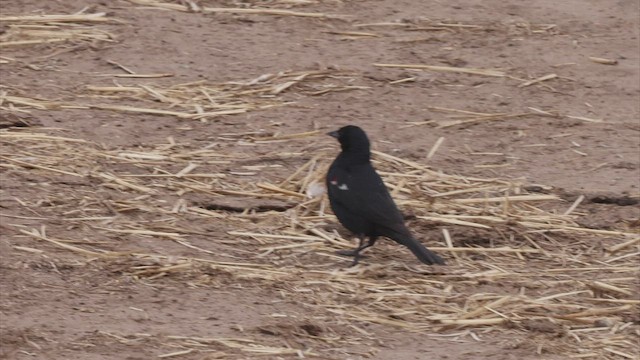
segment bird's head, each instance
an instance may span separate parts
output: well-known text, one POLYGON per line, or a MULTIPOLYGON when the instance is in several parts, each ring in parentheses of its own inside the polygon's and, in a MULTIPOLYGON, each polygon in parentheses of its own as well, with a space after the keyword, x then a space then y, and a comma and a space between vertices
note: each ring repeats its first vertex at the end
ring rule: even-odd
POLYGON ((366 153, 368 157, 370 150, 370 144, 367 135, 360 127, 352 125, 347 125, 335 131, 329 132, 328 135, 337 139, 341 146, 343 152, 356 153, 366 153))

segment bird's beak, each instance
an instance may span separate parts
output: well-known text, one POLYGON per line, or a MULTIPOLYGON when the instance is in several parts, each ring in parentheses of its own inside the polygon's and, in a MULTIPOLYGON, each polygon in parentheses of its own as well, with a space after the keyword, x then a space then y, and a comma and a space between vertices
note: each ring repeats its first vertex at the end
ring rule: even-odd
POLYGON ((337 139, 339 138, 339 134, 338 131, 331 131, 326 134, 337 139))

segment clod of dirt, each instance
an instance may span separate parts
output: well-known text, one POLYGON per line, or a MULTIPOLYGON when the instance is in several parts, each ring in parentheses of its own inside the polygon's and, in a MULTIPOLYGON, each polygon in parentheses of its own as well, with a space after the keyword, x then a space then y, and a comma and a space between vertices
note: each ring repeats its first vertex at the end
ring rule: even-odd
POLYGON ((597 327, 610 327, 614 325, 615 323, 615 321, 611 319, 607 318, 601 318, 603 319, 598 319, 594 321, 594 326, 597 327))
POLYGON ((474 247, 474 246, 481 247, 492 247, 492 241, 490 237, 478 234, 474 232, 476 234, 460 234, 454 242, 455 246, 474 247))
POLYGON ((520 324, 523 328, 529 331, 535 332, 546 333, 560 334, 564 331, 561 325, 554 323, 547 319, 535 319, 533 320, 523 320, 520 324))
POLYGON ((0 129, 8 128, 13 127, 28 127, 36 125, 40 125, 39 123, 27 116, 23 115, 19 115, 15 113, 8 113, 4 112, 0 112, 0 129))
POLYGON ((639 165, 636 163, 628 161, 624 161, 613 164, 610 166, 615 169, 622 169, 633 170, 638 169, 639 165))
POLYGON ((259 327, 257 328, 258 332, 268 335, 273 336, 278 336, 282 335, 282 331, 281 327, 276 325, 271 325, 273 326, 265 326, 259 327))
POLYGON ((207 210, 216 211, 243 212, 247 210, 258 212, 264 212, 271 211, 282 212, 292 208, 295 204, 269 199, 261 199, 257 201, 253 199, 226 197, 222 199, 216 199, 216 202, 204 203, 200 203, 197 205, 207 210))
POLYGON ((319 326, 314 324, 308 323, 300 326, 300 328, 310 335, 313 336, 318 336, 322 334, 323 333, 323 329, 319 326))
POLYGON ((301 324, 277 324, 261 326, 256 329, 261 333, 268 335, 275 336, 289 336, 294 333, 299 333, 301 329, 303 333, 313 336, 317 336, 321 335, 324 331, 320 326, 310 323, 305 323, 301 324))
POLYGON ((605 204, 609 204, 621 206, 626 206, 635 205, 639 203, 638 199, 634 199, 627 196, 619 196, 621 197, 613 196, 599 195, 590 199, 591 203, 605 204))
POLYGON ((528 186, 524 186, 523 189, 529 192, 536 193, 549 193, 552 188, 547 186, 539 185, 526 185, 528 186))

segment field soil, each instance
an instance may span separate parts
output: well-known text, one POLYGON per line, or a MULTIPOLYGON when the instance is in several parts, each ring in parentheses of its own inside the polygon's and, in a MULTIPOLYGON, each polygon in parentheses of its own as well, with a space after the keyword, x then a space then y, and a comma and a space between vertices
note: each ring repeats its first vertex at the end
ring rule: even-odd
POLYGON ((638 359, 640 335, 638 265, 640 254, 640 14, 638 1, 519 1, 321 0, 225 1, 0 1, 0 172, 0 359, 279 359, 570 359, 638 359), (311 196, 322 190, 322 174, 340 146, 324 133, 348 124, 360 125, 371 137, 374 159, 417 238, 447 259, 447 267, 424 267, 407 250, 388 240, 380 241, 355 268, 334 251, 356 245, 330 212, 326 198, 311 196))

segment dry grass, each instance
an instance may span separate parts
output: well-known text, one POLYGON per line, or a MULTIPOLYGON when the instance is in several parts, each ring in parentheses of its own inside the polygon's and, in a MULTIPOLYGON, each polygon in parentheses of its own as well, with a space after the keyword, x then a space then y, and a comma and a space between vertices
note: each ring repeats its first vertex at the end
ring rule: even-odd
MULTIPOLYGON (((354 76, 348 73, 334 70, 319 70, 315 71, 287 71, 271 74, 264 74, 256 78, 240 82, 213 83, 205 81, 201 81, 171 85, 156 85, 148 83, 125 86, 87 86, 86 90, 75 95, 75 99, 70 101, 53 101, 45 99, 14 95, 13 91, 9 89, 0 92, 0 109, 13 111, 28 112, 32 109, 45 110, 80 109, 91 109, 143 114, 164 115, 185 119, 207 120, 224 115, 238 114, 295 103, 297 97, 322 95, 331 92, 339 92, 366 89, 368 87, 353 85, 354 76), (293 89, 296 97, 285 96, 293 89)), ((136 74, 120 64, 115 64, 125 70, 126 74, 106 74, 110 77, 119 77, 123 75, 130 77, 165 77, 165 74, 136 74)))
POLYGON ((115 42, 114 35, 96 26, 96 24, 116 21, 107 17, 105 13, 98 13, 86 14, 82 12, 74 14, 58 14, 14 16, 0 16, 0 25, 5 25, 9 28, 0 35, 0 48, 5 48, 30 45, 59 43, 98 42, 115 42))
POLYGON ((321 13, 296 11, 280 8, 283 6, 306 5, 309 3, 317 3, 314 1, 307 2, 298 0, 287 1, 261 2, 259 7, 254 5, 247 7, 210 7, 202 6, 195 1, 173 1, 139 0, 129 0, 132 4, 139 5, 145 8, 152 8, 177 11, 199 13, 224 13, 254 15, 289 16, 307 18, 334 19, 344 18, 344 16, 321 13))
MULTIPOLYGON (((297 151, 284 154, 280 149, 256 159, 251 150, 239 155, 197 144, 162 143, 134 149, 108 149, 91 142, 45 131, 8 129, 2 132, 2 166, 7 177, 27 176, 40 182, 75 181, 81 189, 39 200, 51 204, 44 214, 40 204, 24 202, 20 213, 3 216, 41 221, 41 227, 14 226, 20 236, 39 242, 14 246, 18 250, 38 255, 62 251, 87 259, 87 264, 98 262, 106 269, 117 263, 118 273, 147 282, 177 277, 196 287, 218 287, 221 275, 240 287, 278 287, 281 296, 299 302, 324 321, 357 330, 349 336, 329 327, 322 336, 311 337, 314 350, 266 346, 250 339, 213 339, 172 336, 155 340, 167 345, 167 357, 198 351, 232 351, 301 356, 344 356, 349 344, 370 344, 371 334, 362 327, 368 323, 399 330, 456 338, 485 338, 495 332, 510 333, 531 351, 561 353, 580 358, 633 358, 639 329, 636 318, 638 309, 638 233, 582 228, 574 221, 581 216, 579 203, 566 204, 554 195, 527 193, 522 184, 506 180, 473 178, 436 172, 424 165, 380 152, 373 153, 375 162, 401 206, 414 212, 413 228, 436 226, 444 231, 443 239, 427 238, 430 247, 448 258, 449 266, 435 269, 417 264, 406 251, 386 242, 375 248, 361 266, 345 268, 349 261, 333 254, 335 250, 354 246, 329 226, 337 220, 326 212, 327 203, 317 190, 334 150, 323 149, 326 140, 315 131, 297 134, 217 134, 229 144, 263 149, 286 144, 297 151), (47 234, 61 222, 66 229, 77 229, 81 237, 56 238, 47 234), (176 245, 161 252, 141 248, 140 238, 176 245), (217 224, 227 232, 213 235, 199 227, 204 223, 217 224), (297 169, 284 174, 280 162, 298 164, 297 169), (468 239, 486 238, 490 241, 469 246, 468 239), (227 198, 234 198, 239 205, 224 205, 227 198), (315 151, 304 150, 316 142, 315 151), (274 167, 280 177, 268 173, 274 167)), ((141 96, 153 96, 139 88, 129 90, 141 96)))

